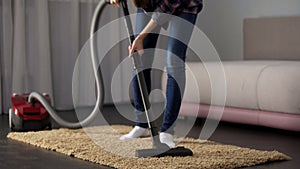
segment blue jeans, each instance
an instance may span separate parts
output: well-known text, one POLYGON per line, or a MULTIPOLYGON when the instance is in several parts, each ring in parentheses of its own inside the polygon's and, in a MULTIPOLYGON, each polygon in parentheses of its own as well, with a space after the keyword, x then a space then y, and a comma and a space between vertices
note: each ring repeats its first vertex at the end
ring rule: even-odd
MULTIPOLYGON (((178 116, 184 91, 185 85, 185 62, 187 46, 193 31, 193 27, 196 21, 197 14, 187 13, 179 13, 178 17, 184 19, 193 24, 181 24, 177 17, 174 17, 169 21, 169 28, 170 26, 167 48, 166 66, 167 72, 166 101, 166 105, 161 129, 160 132, 166 132, 172 134, 174 133, 174 128, 175 122, 178 116)), ((141 97, 137 80, 135 74, 132 81, 134 101, 136 120, 136 126, 147 128, 148 126, 141 97)), ((140 33, 151 18, 147 15, 140 9, 138 9, 136 24, 136 34, 140 33)), ((157 27, 153 34, 148 34, 144 41, 143 40, 144 49, 155 48, 156 46, 159 30, 160 32, 160 27, 157 27)), ((142 57, 142 61, 144 65, 147 65, 147 67, 152 67, 148 65, 153 63, 154 56, 154 50, 150 52, 145 53, 142 57)), ((151 68, 143 70, 147 86, 148 94, 151 90, 151 68)))

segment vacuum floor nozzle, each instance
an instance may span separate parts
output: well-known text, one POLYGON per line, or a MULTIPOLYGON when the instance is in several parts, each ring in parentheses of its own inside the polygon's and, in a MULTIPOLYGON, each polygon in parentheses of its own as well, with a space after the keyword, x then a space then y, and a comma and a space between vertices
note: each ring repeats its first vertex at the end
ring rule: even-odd
POLYGON ((146 149, 136 150, 136 157, 142 158, 151 157, 161 157, 170 156, 174 157, 177 156, 181 157, 188 156, 192 156, 193 154, 193 152, 189 149, 182 146, 179 147, 166 149, 156 148, 150 149, 146 149))

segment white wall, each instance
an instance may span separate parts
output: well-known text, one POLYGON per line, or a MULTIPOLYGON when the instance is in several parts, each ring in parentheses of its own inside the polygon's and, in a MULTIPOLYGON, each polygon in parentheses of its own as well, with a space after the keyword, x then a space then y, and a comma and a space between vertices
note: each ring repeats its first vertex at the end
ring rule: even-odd
POLYGON ((244 18, 263 17, 278 16, 285 16, 300 15, 300 0, 204 0, 204 7, 203 11, 199 15, 197 25, 209 38, 215 46, 222 60, 241 60, 243 57, 243 47, 242 24, 244 18))

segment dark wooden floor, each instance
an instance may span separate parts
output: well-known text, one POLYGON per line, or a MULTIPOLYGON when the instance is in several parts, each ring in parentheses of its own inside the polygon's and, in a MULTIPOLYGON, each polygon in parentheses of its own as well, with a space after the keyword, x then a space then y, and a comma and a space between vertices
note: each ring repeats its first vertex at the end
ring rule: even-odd
MULTIPOLYGON (((264 150, 277 150, 291 156, 293 159, 289 161, 271 163, 247 168, 252 169, 300 169, 300 133, 273 129, 262 127, 253 126, 221 122, 216 130, 210 139, 211 140, 223 143, 264 150)), ((92 169, 97 168, 107 168, 107 167, 95 164, 70 157, 55 152, 49 151, 7 139, 6 136, 9 131, 8 124, 8 116, 3 114, 0 118, 0 169, 65 169, 69 168, 76 169, 83 169, 87 168, 92 169)), ((111 106, 106 106, 104 109, 105 119, 112 124, 132 124, 132 122, 126 120, 111 106)), ((197 119, 195 124, 189 134, 189 136, 198 138, 203 124, 203 119, 197 119)), ((67 118, 74 118, 73 112, 65 112, 61 115, 67 118)), ((54 123, 54 128, 58 128, 58 125, 54 123)))

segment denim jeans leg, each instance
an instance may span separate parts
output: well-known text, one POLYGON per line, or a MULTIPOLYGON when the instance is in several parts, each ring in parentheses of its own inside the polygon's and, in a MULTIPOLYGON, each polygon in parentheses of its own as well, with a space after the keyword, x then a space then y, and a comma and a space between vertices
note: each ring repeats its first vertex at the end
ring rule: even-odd
POLYGON ((161 129, 161 132, 166 132, 174 135, 174 130, 175 122, 178 116, 185 87, 185 62, 187 46, 189 42, 197 16, 196 14, 186 13, 182 13, 175 17, 170 21, 170 29, 168 41, 168 48, 166 62, 167 74, 168 74, 167 78, 166 95, 166 106, 164 114, 164 117, 161 129), (178 17, 190 22, 192 24, 184 24, 178 17))
MULTIPOLYGON (((154 49, 155 49, 158 36, 158 34, 148 34, 146 38, 144 39, 143 43, 144 49, 148 49, 152 48, 153 50, 145 52, 143 56, 141 56, 142 58, 142 62, 144 66, 147 69, 143 70, 143 71, 145 79, 147 86, 148 93, 150 93, 151 89, 151 66, 153 61, 154 55, 154 49)), ((136 118, 135 125, 138 126, 142 127, 147 128, 148 126, 145 113, 143 104, 139 88, 136 74, 134 70, 133 71, 133 76, 132 83, 133 91, 133 95, 135 110, 135 116, 136 118)), ((138 35, 143 29, 149 21, 151 18, 144 13, 142 9, 138 9, 137 13, 136 24, 136 35, 138 35)), ((159 32, 160 28, 156 28, 155 32, 159 32)))

